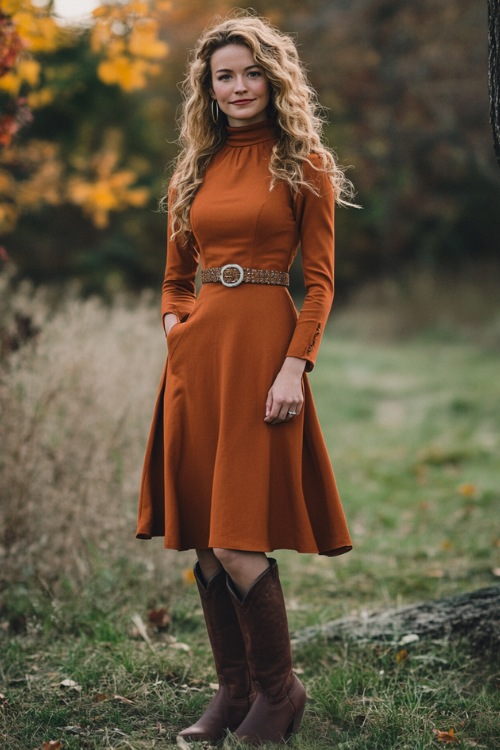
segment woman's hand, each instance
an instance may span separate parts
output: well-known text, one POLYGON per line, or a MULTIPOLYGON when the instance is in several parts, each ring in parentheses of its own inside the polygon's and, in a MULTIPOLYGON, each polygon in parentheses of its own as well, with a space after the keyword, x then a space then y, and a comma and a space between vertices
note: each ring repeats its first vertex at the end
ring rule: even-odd
POLYGON ((163 325, 166 337, 167 337, 173 327, 179 323, 179 320, 175 314, 171 313, 168 313, 163 316, 163 325))
POLYGON ((302 377, 306 364, 306 360, 294 357, 286 357, 282 367, 268 393, 266 404, 266 415, 264 421, 270 424, 277 424, 292 419, 301 412, 303 403, 302 377))

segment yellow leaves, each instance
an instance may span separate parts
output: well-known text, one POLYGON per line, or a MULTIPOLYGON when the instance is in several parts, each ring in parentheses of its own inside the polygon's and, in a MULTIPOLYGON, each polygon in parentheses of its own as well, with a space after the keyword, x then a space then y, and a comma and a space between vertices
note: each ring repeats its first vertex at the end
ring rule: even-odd
POLYGON ((145 204, 149 196, 148 188, 132 187, 137 178, 136 173, 130 169, 115 169, 119 159, 119 154, 114 133, 110 132, 107 136, 107 140, 104 149, 91 160, 91 174, 73 176, 68 182, 68 196, 70 201, 80 206, 98 228, 105 228, 109 223, 109 214, 113 211, 122 210, 130 206, 139 208, 145 204))
POLYGON ((37 86, 39 82, 41 66, 38 62, 32 59, 25 59, 19 61, 15 69, 4 74, 0 79, 0 89, 14 97, 18 96, 23 82, 26 82, 33 87, 37 86))
POLYGON ((400 663, 404 661, 408 658, 408 651, 404 648, 395 653, 395 659, 397 663, 400 663))
POLYGON ((68 185, 68 194, 71 201, 76 204, 81 206, 83 210, 92 220, 97 227, 104 228, 109 225, 109 213, 122 207, 127 203, 126 193, 123 189, 123 173, 119 172, 107 178, 91 182, 79 177, 71 178, 68 185))
POLYGON ((142 60, 134 60, 124 55, 119 55, 112 59, 105 60, 100 63, 97 70, 98 75, 102 82, 108 85, 113 84, 119 85, 123 90, 128 91, 144 88, 147 81, 148 64, 142 60))
POLYGON ((9 71, 0 78, 0 90, 4 91, 14 98, 18 96, 20 89, 21 85, 21 81, 19 77, 13 71, 9 71))
POLYGON ((182 578, 185 584, 186 584, 190 585, 195 583, 195 577, 193 569, 190 566, 189 568, 185 568, 182 572, 182 578))
POLYGON ((0 202, 0 233, 9 233, 15 228, 18 219, 19 213, 15 205, 7 202, 0 202))
POLYGON ((138 90, 146 86, 148 77, 159 74, 160 68, 154 63, 168 55, 168 45, 158 38, 159 24, 152 14, 156 11, 155 4, 144 0, 133 0, 127 3, 101 6, 93 12, 95 23, 91 31, 91 48, 94 53, 105 55, 98 67, 98 76, 107 85, 116 84, 126 91, 138 90))
POLYGON ((145 19, 145 20, 135 24, 131 31, 129 41, 129 50, 132 55, 144 57, 150 59, 160 59, 165 57, 168 51, 168 47, 166 43, 157 39, 158 31, 158 22, 152 19, 145 19))
POLYGON ((20 61, 17 67, 17 73, 21 80, 27 82, 30 86, 34 87, 39 84, 41 67, 40 63, 38 61, 31 59, 26 59, 20 61))
POLYGON ((55 92, 48 88, 47 86, 36 91, 29 92, 26 98, 28 104, 30 108, 34 109, 41 108, 47 106, 53 102, 55 98, 55 92))
POLYGON ((471 482, 467 482, 459 486, 458 490, 460 495, 467 498, 474 497, 477 493, 477 489, 476 485, 471 482))
POLYGON ((59 27, 47 8, 43 9, 38 8, 31 3, 25 3, 25 9, 12 13, 12 19, 17 32, 28 48, 33 52, 54 52, 60 45, 62 36, 59 27))

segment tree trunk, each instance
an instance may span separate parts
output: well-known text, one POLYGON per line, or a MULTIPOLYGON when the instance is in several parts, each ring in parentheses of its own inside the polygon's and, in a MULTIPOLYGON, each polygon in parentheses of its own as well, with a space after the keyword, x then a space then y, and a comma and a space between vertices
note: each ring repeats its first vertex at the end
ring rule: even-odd
POLYGON ((293 643, 299 645, 318 638, 329 640, 344 640, 400 642, 404 637, 413 635, 424 638, 461 637, 469 641, 474 649, 500 647, 500 586, 493 586, 468 593, 452 596, 442 599, 371 613, 357 617, 348 617, 328 622, 319 626, 308 627, 294 634, 293 643))
POLYGON ((494 148, 497 160, 500 166, 500 0, 488 0, 488 35, 489 57, 489 68, 488 75, 490 102, 490 117, 493 134, 494 148))

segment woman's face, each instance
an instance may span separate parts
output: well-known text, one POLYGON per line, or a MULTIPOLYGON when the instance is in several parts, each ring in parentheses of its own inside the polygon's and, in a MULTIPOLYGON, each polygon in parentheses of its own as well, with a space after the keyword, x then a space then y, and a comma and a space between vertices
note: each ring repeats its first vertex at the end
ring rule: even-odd
POLYGON ((216 100, 222 112, 226 114, 230 126, 234 127, 252 124, 267 119, 266 109, 269 102, 270 94, 269 82, 262 68, 256 63, 252 53, 248 47, 240 44, 230 44, 216 50, 212 55, 210 63, 211 69, 212 87, 210 93, 216 100))

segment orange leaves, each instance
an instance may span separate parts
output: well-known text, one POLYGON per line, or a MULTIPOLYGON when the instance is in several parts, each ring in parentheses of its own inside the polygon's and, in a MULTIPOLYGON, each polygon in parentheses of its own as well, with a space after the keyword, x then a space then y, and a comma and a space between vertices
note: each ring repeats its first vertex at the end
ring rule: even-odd
POLYGON ((404 661, 408 658, 408 654, 407 650, 403 648, 398 651, 395 655, 395 659, 397 663, 400 663, 404 661))
POLYGON ((456 735, 454 729, 452 728, 448 731, 444 731, 433 729, 433 732, 438 742, 445 743, 459 743, 460 741, 456 735))
POLYGON ((168 45, 158 38, 159 28, 158 20, 153 15, 158 9, 155 4, 144 0, 132 0, 128 3, 100 6, 94 12, 95 23, 91 31, 91 48, 93 52, 104 54, 104 58, 100 63, 97 70, 99 78, 106 84, 116 84, 126 91, 141 89, 146 86, 148 77, 159 73, 160 69, 156 62, 168 54, 168 45))
POLYGON ((191 585, 195 583, 195 577, 193 569, 190 566, 189 568, 185 568, 182 573, 182 578, 185 584, 191 585))
POLYGON ((471 482, 467 482, 459 486, 458 490, 460 495, 467 498, 475 497, 477 493, 477 489, 476 485, 471 482))

